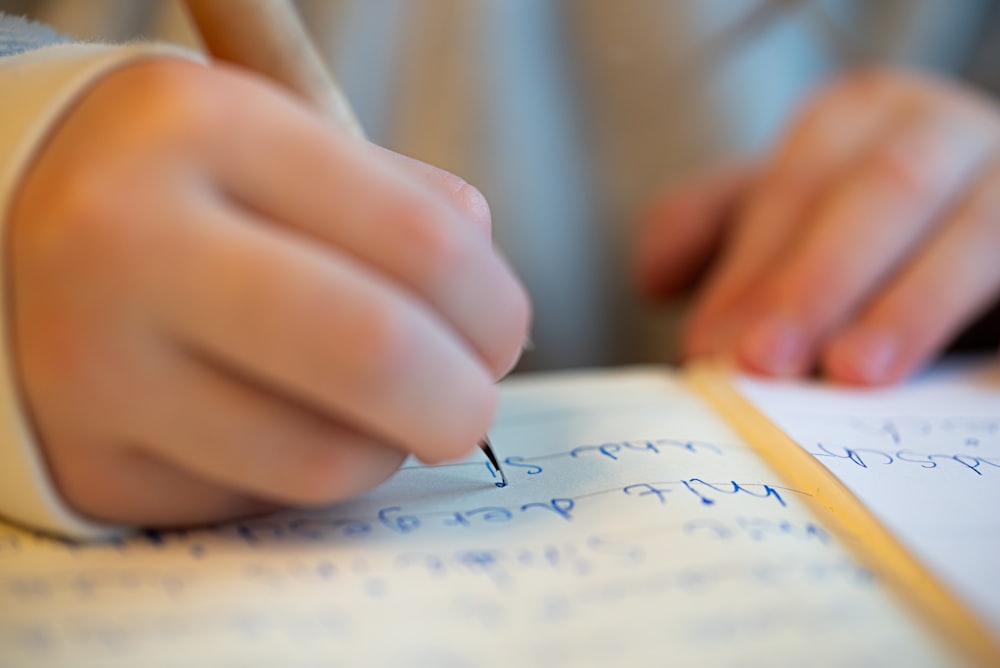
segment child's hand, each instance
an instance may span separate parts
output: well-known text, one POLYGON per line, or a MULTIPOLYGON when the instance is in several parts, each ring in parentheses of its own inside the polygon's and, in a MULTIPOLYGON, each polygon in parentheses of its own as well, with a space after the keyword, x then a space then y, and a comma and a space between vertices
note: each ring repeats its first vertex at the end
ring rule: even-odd
POLYGON ((942 348, 951 337, 1000 297, 1000 115, 990 101, 948 84, 901 73, 867 73, 844 79, 819 94, 761 170, 733 168, 669 193, 651 208, 646 233, 640 240, 637 264, 639 281, 650 294, 671 294, 692 278, 717 248, 719 254, 697 296, 685 332, 682 352, 688 357, 713 353, 733 356, 748 369, 771 374, 800 374, 818 365, 832 378, 856 383, 885 383, 902 378, 942 348))
POLYGON ((270 85, 234 70, 159 59, 119 70, 95 86, 60 125, 27 175, 12 212, 9 247, 14 347, 22 385, 40 443, 61 493, 79 512, 104 521, 157 525, 212 521, 284 503, 322 503, 357 494, 388 477, 409 452, 430 463, 467 454, 491 423, 496 400, 493 382, 514 365, 526 334, 530 306, 519 283, 491 247, 488 209, 480 194, 456 177, 346 136, 270 85))

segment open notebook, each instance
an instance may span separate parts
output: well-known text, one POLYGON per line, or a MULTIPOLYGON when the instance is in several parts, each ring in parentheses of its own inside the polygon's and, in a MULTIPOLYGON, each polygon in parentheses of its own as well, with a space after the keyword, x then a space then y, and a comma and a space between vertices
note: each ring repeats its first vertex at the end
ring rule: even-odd
POLYGON ((567 373, 517 378, 503 383, 500 418, 490 436, 512 484, 497 489, 495 472, 478 455, 464 462, 430 468, 410 462, 384 486, 352 502, 183 533, 149 533, 114 544, 71 546, 9 528, 0 529, 0 668, 27 666, 459 666, 870 665, 938 666, 996 662, 1000 656, 1000 377, 984 364, 965 371, 917 379, 913 385, 875 394, 733 378, 721 370, 701 369, 684 374, 652 368, 567 373))

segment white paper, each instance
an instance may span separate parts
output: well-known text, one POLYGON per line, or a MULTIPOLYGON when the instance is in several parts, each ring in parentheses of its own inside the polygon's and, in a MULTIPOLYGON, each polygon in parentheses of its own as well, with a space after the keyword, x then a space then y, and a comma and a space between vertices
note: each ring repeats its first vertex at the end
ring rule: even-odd
POLYGON ((964 599, 1000 634, 1000 366, 984 361, 967 361, 941 366, 900 387, 865 391, 814 384, 743 379, 740 387, 747 397, 794 440, 824 463, 942 582, 964 599))
POLYGON ((503 387, 501 416, 491 438, 512 484, 498 490, 480 454, 461 464, 431 468, 409 464, 386 485, 358 500, 322 510, 291 512, 205 531, 140 537, 118 545, 70 547, 11 531, 0 533, 0 666, 425 666, 439 668, 466 666, 538 666, 947 665, 953 660, 924 627, 815 523, 795 490, 787 489, 713 413, 666 373, 637 371, 549 376, 510 382, 503 387))

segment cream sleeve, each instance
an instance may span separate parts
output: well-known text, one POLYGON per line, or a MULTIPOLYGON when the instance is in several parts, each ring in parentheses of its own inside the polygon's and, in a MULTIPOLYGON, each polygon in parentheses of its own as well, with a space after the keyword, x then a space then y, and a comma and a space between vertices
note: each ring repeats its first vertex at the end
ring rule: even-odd
MULTIPOLYGON (((101 77, 118 67, 145 58, 160 56, 192 57, 190 53, 168 45, 147 44, 126 46, 86 44, 59 44, 0 58, 0 225, 6 225, 19 182, 49 134, 80 96, 101 77)), ((77 515, 61 499, 49 474, 43 454, 37 445, 30 418, 20 391, 12 346, 7 265, 6 234, 4 229, 0 273, 0 310, 2 345, 0 352, 0 517, 26 527, 75 539, 99 539, 122 533, 128 528, 98 524, 77 515)))

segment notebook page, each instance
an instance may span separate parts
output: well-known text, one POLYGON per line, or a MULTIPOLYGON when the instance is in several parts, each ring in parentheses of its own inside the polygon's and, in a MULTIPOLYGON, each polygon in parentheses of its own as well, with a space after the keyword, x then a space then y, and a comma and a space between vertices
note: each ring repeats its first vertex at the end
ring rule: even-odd
POLYGON ((977 612, 1000 636, 1000 401, 1000 368, 986 361, 959 361, 938 367, 897 388, 870 390, 847 389, 802 382, 782 382, 741 378, 739 387, 751 402, 839 478, 907 548, 977 612))
POLYGON ((72 547, 9 530, 0 533, 0 666, 248 666, 520 666, 949 665, 954 658, 811 518, 797 491, 782 486, 749 448, 679 382, 665 372, 635 371, 558 374, 506 382, 502 390, 501 416, 490 437, 510 479, 510 487, 499 489, 481 455, 450 466, 424 467, 409 462, 390 482, 358 500, 319 510, 292 512, 189 533, 149 534, 116 544, 72 547))

